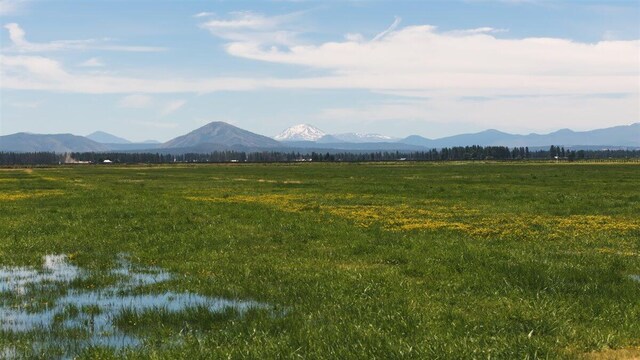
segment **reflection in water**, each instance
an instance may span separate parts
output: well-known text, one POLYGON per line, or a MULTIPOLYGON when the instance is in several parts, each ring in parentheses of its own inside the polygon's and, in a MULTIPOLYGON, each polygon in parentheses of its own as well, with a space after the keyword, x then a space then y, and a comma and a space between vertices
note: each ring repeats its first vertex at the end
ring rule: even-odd
POLYGON ((27 286, 40 285, 53 282, 68 282, 79 277, 80 269, 68 263, 65 255, 48 255, 44 257, 43 266, 43 271, 38 271, 34 269, 25 267, 12 267, 8 268, 4 267, 0 268, 0 292, 5 292, 10 291, 19 294, 25 294, 27 286))
MULTIPOLYGON (((266 304, 255 302, 203 296, 191 293, 166 292, 158 294, 142 294, 138 291, 141 287, 157 284, 171 279, 171 274, 159 268, 134 268, 124 254, 118 257, 118 266, 108 274, 118 280, 113 285, 98 289, 83 289, 69 288, 71 282, 90 278, 91 273, 69 263, 65 255, 48 255, 44 257, 42 270, 24 267, 0 267, 0 333, 22 333, 36 330, 43 335, 39 343, 33 344, 33 350, 38 352, 53 344, 61 346, 69 355, 91 346, 106 346, 118 349, 140 345, 141 339, 124 333, 116 327, 113 320, 125 311, 131 311, 138 314, 145 311, 162 310, 168 312, 178 312, 193 308, 206 309, 211 312, 218 312, 231 308, 241 314, 252 308, 267 308, 266 304), (32 306, 33 298, 38 296, 50 296, 53 304, 42 306, 32 306), (74 334, 68 337, 64 333, 74 334)), ((10 348, 0 349, 1 358, 11 358, 16 349, 10 348)))

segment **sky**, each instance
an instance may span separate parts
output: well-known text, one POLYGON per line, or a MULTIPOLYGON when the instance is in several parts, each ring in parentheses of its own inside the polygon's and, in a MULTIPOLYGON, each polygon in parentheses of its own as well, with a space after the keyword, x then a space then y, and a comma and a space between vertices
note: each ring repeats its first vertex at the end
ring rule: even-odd
POLYGON ((272 137, 291 125, 309 123, 329 133, 361 132, 400 137, 416 134, 433 138, 494 128, 513 133, 548 132, 564 128, 586 130, 640 122, 640 1, 465 0, 457 1, 176 1, 129 0, 99 1, 0 0, 0 135, 19 132, 88 134, 100 130, 135 141, 153 140, 165 141, 213 121, 222 121, 272 137))

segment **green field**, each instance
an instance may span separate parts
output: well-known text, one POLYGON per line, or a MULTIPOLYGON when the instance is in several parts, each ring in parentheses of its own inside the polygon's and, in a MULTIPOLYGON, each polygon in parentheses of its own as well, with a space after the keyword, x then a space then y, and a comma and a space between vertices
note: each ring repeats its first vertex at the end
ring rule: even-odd
MULTIPOLYGON (((111 321, 118 332, 140 341, 136 346, 83 346, 90 333, 82 326, 19 330, 0 327, 0 357, 37 358, 78 355, 82 358, 339 358, 387 359, 394 358, 520 358, 639 357, 640 351, 640 166, 632 164, 423 163, 361 164, 248 164, 176 166, 90 166, 0 170, 0 266, 8 272, 21 266, 45 274, 41 267, 44 254, 66 255, 67 262, 89 274, 81 279, 26 289, 28 295, 0 291, 0 305, 32 315, 50 308, 72 289, 79 293, 112 286, 120 278, 111 271, 124 255, 137 269, 162 269, 172 274, 171 279, 134 288, 134 294, 184 293, 254 302, 265 305, 243 310, 230 307, 218 313, 201 306, 175 311, 164 308, 123 310, 111 321)), ((55 316, 58 325, 94 308, 69 306, 55 316)))

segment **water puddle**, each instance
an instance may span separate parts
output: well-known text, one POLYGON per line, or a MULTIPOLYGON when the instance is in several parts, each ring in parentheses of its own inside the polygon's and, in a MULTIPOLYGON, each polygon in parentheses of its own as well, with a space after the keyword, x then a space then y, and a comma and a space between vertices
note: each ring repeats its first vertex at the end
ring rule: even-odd
MULTIPOLYGON (((38 340, 33 342, 31 351, 40 353, 51 345, 62 353, 61 357, 70 357, 88 347, 103 346, 119 349, 141 346, 143 339, 126 333, 117 327, 115 320, 125 312, 129 314, 139 314, 150 311, 162 311, 166 313, 176 313, 190 309, 206 310, 210 312, 220 312, 232 309, 241 315, 250 309, 265 309, 272 308, 265 304, 250 300, 237 300, 215 297, 209 297, 187 292, 144 293, 143 288, 171 280, 173 275, 157 267, 134 267, 125 255, 119 256, 117 267, 102 275, 111 277, 110 285, 99 288, 88 286, 72 286, 97 275, 69 263, 66 255, 46 255, 41 269, 26 267, 0 267, 0 333, 17 335, 33 332, 38 340)), ((0 358, 11 358, 19 352, 14 348, 0 348, 0 358)))

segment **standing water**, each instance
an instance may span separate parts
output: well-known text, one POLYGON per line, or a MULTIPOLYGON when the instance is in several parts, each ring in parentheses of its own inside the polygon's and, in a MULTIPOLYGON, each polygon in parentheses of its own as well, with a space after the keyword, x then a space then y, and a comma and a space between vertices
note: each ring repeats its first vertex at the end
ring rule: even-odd
MULTIPOLYGON (((117 267, 108 272, 116 281, 112 285, 97 289, 84 289, 71 286, 72 282, 81 281, 90 277, 91 273, 70 263, 65 255, 45 255, 41 269, 26 267, 0 267, 0 333, 17 335, 33 332, 37 340, 32 343, 31 352, 42 353, 50 346, 60 350, 62 357, 71 357, 76 353, 93 346, 102 346, 121 349, 140 345, 142 340, 119 329, 115 323, 116 318, 125 312, 137 314, 147 311, 161 311, 175 313, 196 308, 216 312, 232 309, 241 314, 252 308, 269 308, 266 304, 248 300, 237 300, 215 297, 209 297, 187 292, 165 292, 157 294, 141 293, 140 288, 169 281, 173 275, 157 267, 134 268, 125 255, 119 255, 117 267)), ((19 355, 15 347, 0 347, 0 357, 11 358, 19 355)))

